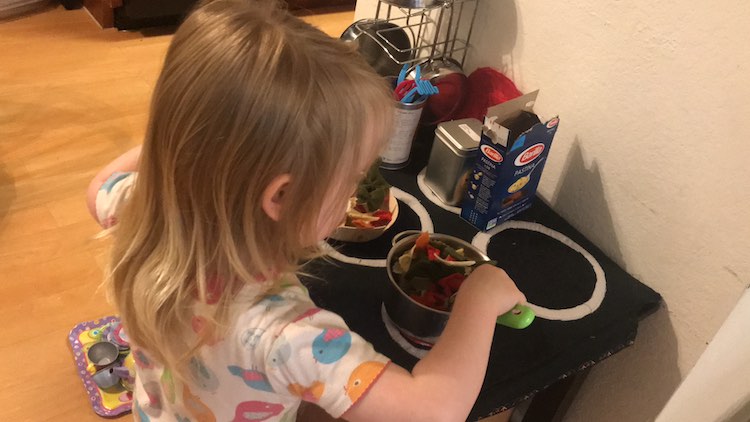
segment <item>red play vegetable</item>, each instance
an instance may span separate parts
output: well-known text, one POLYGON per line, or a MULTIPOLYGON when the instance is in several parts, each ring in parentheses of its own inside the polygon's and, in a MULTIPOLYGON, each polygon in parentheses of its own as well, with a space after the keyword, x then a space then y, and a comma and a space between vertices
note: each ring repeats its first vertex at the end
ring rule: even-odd
POLYGON ((424 292, 420 295, 412 294, 411 297, 416 301, 426 306, 433 308, 443 308, 447 298, 443 295, 434 291, 430 290, 424 292))
POLYGON ((444 295, 449 297, 457 292, 462 284, 466 277, 465 275, 456 273, 447 276, 437 281, 437 285, 441 287, 443 291, 444 295))
POLYGON ((446 243, 436 239, 431 241, 429 234, 423 232, 417 236, 413 249, 406 250, 394 266, 394 272, 400 275, 399 287, 413 300, 425 306, 442 311, 450 311, 453 303, 452 297, 456 294, 465 280, 476 266, 476 261, 468 260, 463 248, 455 249, 446 243))
POLYGON ((427 256, 430 261, 436 261, 438 256, 440 256, 440 250, 432 246, 428 245, 427 248, 427 256))
POLYGON ((415 242, 415 250, 425 250, 425 249, 429 244, 429 233, 425 232, 422 232, 415 242))
POLYGON ((392 213, 389 211, 383 210, 379 210, 372 214, 373 216, 379 219, 370 223, 374 227, 381 227, 387 225, 392 219, 392 213))

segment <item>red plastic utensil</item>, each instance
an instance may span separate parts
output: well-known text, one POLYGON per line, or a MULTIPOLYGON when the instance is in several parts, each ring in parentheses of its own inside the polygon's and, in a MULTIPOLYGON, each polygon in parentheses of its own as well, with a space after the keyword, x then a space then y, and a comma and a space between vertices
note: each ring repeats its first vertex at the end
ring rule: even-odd
POLYGON ((405 80, 397 85, 394 91, 393 96, 395 100, 399 101, 410 91, 416 86, 415 80, 405 80))

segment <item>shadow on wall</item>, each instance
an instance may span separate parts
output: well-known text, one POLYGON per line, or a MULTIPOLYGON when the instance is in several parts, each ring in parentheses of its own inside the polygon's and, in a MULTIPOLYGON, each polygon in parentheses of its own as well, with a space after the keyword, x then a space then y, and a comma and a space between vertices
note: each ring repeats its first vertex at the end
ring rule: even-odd
POLYGON ((580 140, 576 137, 569 151, 566 163, 555 191, 554 198, 550 201, 553 208, 620 266, 625 268, 611 214, 606 198, 600 172, 596 160, 587 168, 585 164, 580 140))
POLYGON ((478 8, 470 42, 471 46, 466 61, 467 65, 465 70, 470 71, 478 67, 491 66, 496 68, 509 76, 508 72, 512 71, 512 53, 518 39, 518 18, 515 0, 493 0, 491 1, 478 2, 478 8), (505 56, 511 58, 511 63, 500 63, 505 56))
POLYGON ((682 377, 677 364, 678 352, 677 338, 669 316, 668 308, 665 304, 639 324, 639 332, 634 345, 611 357, 593 368, 564 418, 565 422, 588 421, 612 421, 611 415, 621 415, 617 422, 636 422, 653 421, 667 402, 680 383, 682 377))

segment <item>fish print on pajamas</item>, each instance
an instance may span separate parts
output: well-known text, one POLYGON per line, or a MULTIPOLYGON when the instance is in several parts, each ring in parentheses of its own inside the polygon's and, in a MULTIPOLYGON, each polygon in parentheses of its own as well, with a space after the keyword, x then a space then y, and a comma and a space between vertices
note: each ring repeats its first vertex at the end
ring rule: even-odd
POLYGON ((140 349, 133 349, 132 351, 134 360, 137 366, 143 369, 153 369, 153 364, 146 354, 140 349))
POLYGON ((99 190, 101 191, 105 191, 108 193, 110 193, 113 187, 119 182, 123 179, 131 175, 131 172, 115 172, 102 184, 99 190))
POLYGON ((253 349, 258 345, 265 330, 258 328, 251 328, 245 330, 241 335, 240 340, 241 344, 246 348, 253 349))
POLYGON ((189 361, 189 367, 190 373, 193 379, 201 389, 211 392, 215 392, 219 386, 219 381, 215 374, 211 371, 199 357, 195 356, 189 361))
POLYGON ((197 335, 205 338, 205 342, 208 346, 212 346, 216 344, 222 340, 222 339, 215 335, 214 334, 214 326, 212 322, 201 316, 193 316, 191 319, 191 325, 194 332, 197 335))
POLYGON ((278 415, 285 409, 281 404, 257 401, 247 401, 239 404, 235 411, 235 417, 232 422, 262 422, 278 415))
POLYGON ((224 281, 220 277, 216 276, 210 276, 206 281, 206 303, 210 305, 214 305, 218 303, 224 291, 225 285, 224 281))
POLYGON ((296 383, 290 384, 288 387, 288 391, 293 395, 299 397, 303 400, 309 402, 318 402, 324 393, 325 389, 325 384, 319 381, 314 381, 311 385, 306 387, 296 383))
POLYGON ((268 365, 273 369, 277 369, 283 365, 288 361, 291 356, 291 346, 284 336, 282 335, 278 338, 277 338, 273 349, 269 356, 268 365))
POLYGON ((167 399, 170 404, 174 404, 176 397, 176 392, 173 378, 170 370, 165 368, 161 376, 160 380, 162 389, 167 399))
POLYGON ((162 412, 162 401, 160 385, 156 382, 147 382, 143 384, 143 389, 147 396, 149 401, 139 407, 146 414, 152 417, 159 417, 162 412))
POLYGON ((186 383, 183 387, 183 404, 192 417, 192 422, 216 422, 215 416, 213 413, 197 396, 193 395, 186 383))
POLYGON ((300 321, 306 318, 312 319, 312 316, 316 314, 322 310, 319 308, 311 308, 306 311, 295 318, 292 322, 293 323, 300 321))
POLYGON ((356 367, 350 376, 345 390, 347 395, 354 404, 367 390, 371 384, 372 384, 382 371, 386 364, 381 362, 373 361, 369 361, 363 363, 356 367))
POLYGON ((133 410, 134 420, 137 422, 150 422, 150 418, 143 410, 140 406, 137 401, 133 401, 133 410))
POLYGON ((348 351, 351 346, 352 337, 349 331, 335 328, 323 329, 323 332, 316 337, 313 342, 312 347, 313 358, 318 362, 324 364, 331 364, 341 359, 348 351))
POLYGON ((265 297, 258 303, 265 306, 266 313, 267 311, 268 313, 271 309, 285 305, 287 303, 285 298, 280 295, 274 294, 276 295, 270 295, 265 297))
POLYGON ((269 392, 273 392, 273 389, 265 373, 263 373, 256 370, 249 370, 241 368, 242 367, 232 365, 227 367, 230 373, 241 378, 247 386, 257 390, 269 392))

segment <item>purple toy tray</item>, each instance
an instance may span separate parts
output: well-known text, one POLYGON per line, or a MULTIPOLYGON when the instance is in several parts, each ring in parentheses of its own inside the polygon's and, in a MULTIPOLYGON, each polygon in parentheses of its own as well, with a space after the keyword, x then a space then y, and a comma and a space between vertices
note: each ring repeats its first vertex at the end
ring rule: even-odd
POLYGON ((131 411, 132 405, 132 394, 126 390, 105 391, 99 388, 93 380, 92 375, 89 371, 90 363, 86 353, 91 344, 97 343, 96 330, 102 330, 109 324, 120 321, 116 316, 108 316, 99 319, 80 323, 73 327, 68 337, 73 353, 77 368, 77 372, 84 385, 94 412, 103 417, 115 417, 131 411))

